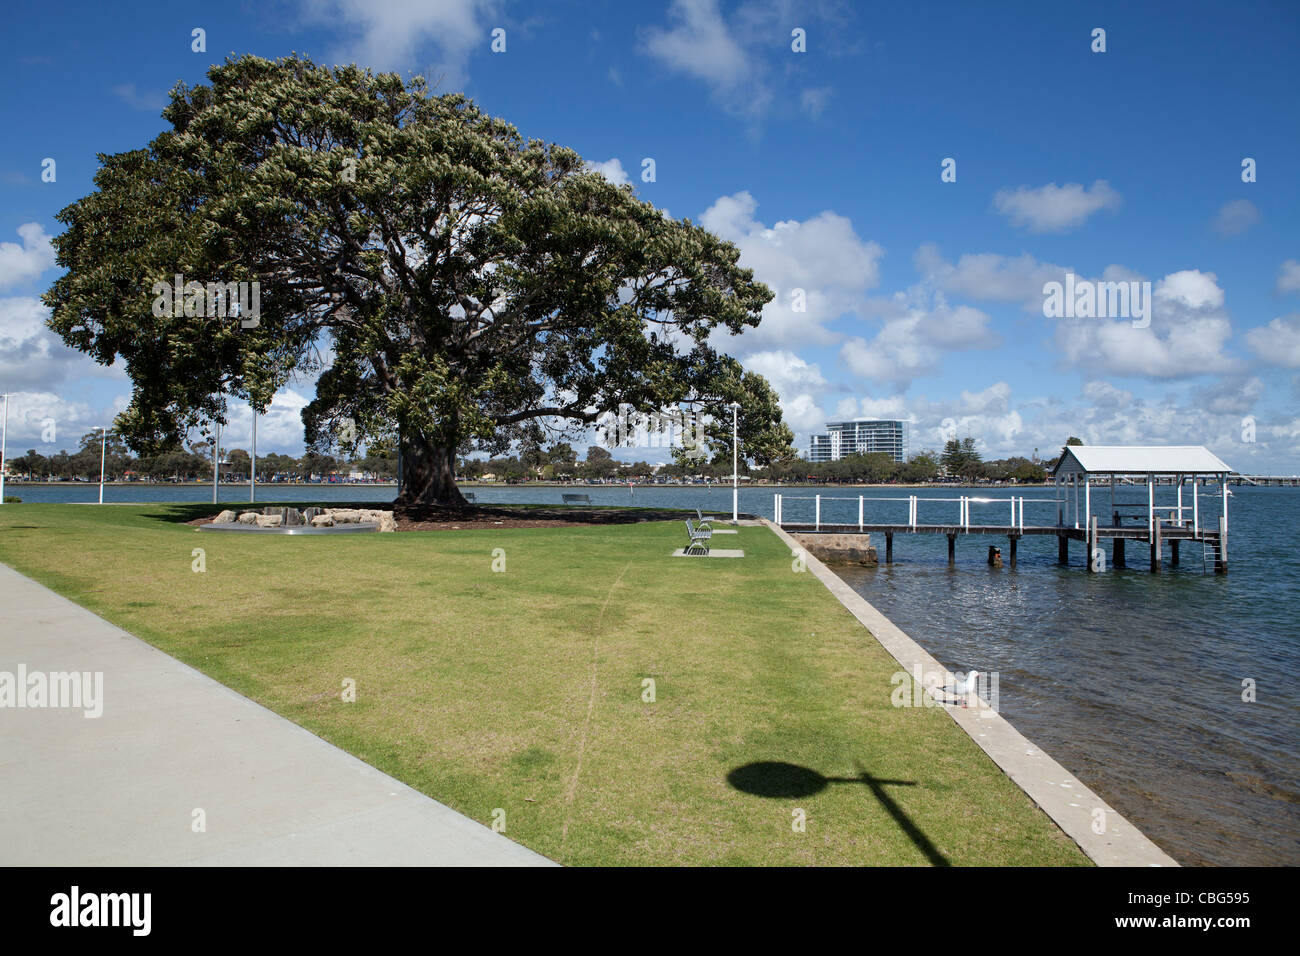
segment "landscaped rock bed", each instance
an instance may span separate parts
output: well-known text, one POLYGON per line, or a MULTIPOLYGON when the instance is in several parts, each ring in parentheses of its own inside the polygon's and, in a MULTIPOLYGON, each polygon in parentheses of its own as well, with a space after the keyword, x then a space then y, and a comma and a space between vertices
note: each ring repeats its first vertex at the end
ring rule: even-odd
POLYGON ((201 520, 195 524, 235 524, 250 525, 262 528, 283 528, 301 526, 325 528, 349 524, 376 524, 379 532, 392 532, 398 530, 392 510, 343 508, 328 508, 310 507, 301 511, 291 507, 265 507, 261 509, 224 510, 214 518, 201 520))
POLYGON ((694 514, 676 510, 605 508, 541 507, 530 508, 425 506, 394 511, 390 504, 387 508, 341 507, 295 509, 282 507, 245 508, 222 511, 217 517, 192 520, 188 523, 194 525, 241 523, 270 528, 291 527, 296 524, 327 527, 351 523, 376 523, 380 532, 395 531, 465 530, 480 528, 537 528, 570 526, 576 524, 620 524, 683 519, 694 514))

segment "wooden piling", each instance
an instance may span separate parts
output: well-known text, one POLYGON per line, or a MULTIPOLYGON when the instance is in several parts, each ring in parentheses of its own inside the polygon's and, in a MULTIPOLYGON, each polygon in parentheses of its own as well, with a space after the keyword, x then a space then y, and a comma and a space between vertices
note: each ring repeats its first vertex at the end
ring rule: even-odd
POLYGON ((892 564, 893 560, 893 532, 886 532, 885 536, 886 542, 886 564, 892 564))
POLYGON ((1064 565, 1068 565, 1068 538, 1064 535, 1058 535, 1058 563, 1064 565))
POLYGON ((1154 573, 1160 573, 1162 561, 1161 544, 1162 519, 1155 519, 1152 525, 1152 529, 1150 537, 1150 570, 1154 573))
POLYGON ((956 533, 947 533, 948 547, 948 560, 949 566, 955 566, 955 549, 956 533))
POLYGON ((1009 567, 1014 570, 1017 565, 1017 551, 1018 537, 1015 535, 1009 535, 1009 567))
POLYGON ((1125 539, 1121 537, 1115 537, 1112 541, 1112 568, 1126 568, 1125 539))
POLYGON ((1171 568, 1178 567, 1180 563, 1180 548, 1179 550, 1180 541, 1174 538, 1170 543, 1171 554, 1170 563, 1171 568))

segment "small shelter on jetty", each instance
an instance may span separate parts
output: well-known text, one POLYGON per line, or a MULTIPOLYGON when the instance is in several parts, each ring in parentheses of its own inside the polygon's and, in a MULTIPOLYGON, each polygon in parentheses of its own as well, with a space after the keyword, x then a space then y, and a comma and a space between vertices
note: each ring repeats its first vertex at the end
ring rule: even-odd
POLYGON ((1158 569, 1162 537, 1170 542, 1174 564, 1178 564, 1178 542, 1190 539, 1213 551, 1215 571, 1225 571, 1229 492, 1226 480, 1235 470, 1203 446, 1078 446, 1067 446, 1052 475, 1057 489, 1058 526, 1085 530, 1091 555, 1102 537, 1110 537, 1114 543, 1113 564, 1124 567, 1123 543, 1127 535, 1117 533, 1126 518, 1145 526, 1146 534, 1140 538, 1151 545, 1153 571, 1158 569), (1146 503, 1116 503, 1116 486, 1143 486, 1146 490, 1146 503), (1199 487, 1217 483, 1221 507, 1202 514, 1199 487), (1156 506, 1156 485, 1172 485, 1175 490, 1173 503, 1156 506), (1093 498, 1094 486, 1109 487, 1108 507, 1093 498), (1184 486, 1190 481, 1191 494, 1185 497, 1184 486))

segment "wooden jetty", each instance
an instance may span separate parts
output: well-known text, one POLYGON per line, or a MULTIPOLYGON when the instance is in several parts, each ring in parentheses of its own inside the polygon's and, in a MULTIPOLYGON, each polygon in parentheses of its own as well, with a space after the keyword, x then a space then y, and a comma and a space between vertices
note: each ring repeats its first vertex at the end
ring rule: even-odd
POLYGON ((956 538, 967 535, 994 535, 1008 538, 1008 566, 1016 567, 1018 542, 1024 536, 1057 536, 1059 563, 1068 565, 1069 541, 1085 541, 1088 570, 1103 571, 1107 562, 1103 545, 1109 542, 1111 567, 1127 568, 1127 542, 1132 541, 1147 545, 1151 572, 1161 571, 1165 544, 1169 546, 1171 568, 1179 566, 1184 541, 1200 546, 1203 568, 1223 574, 1227 569, 1228 512, 1230 467, 1202 446, 1069 446, 1053 473, 1056 496, 1052 499, 1028 499, 1036 511, 1051 506, 1055 512, 1055 524, 1025 524, 1024 515, 1025 497, 994 498, 977 496, 951 498, 858 496, 852 497, 775 495, 774 522, 791 533, 885 536, 885 563, 892 563, 895 534, 941 534, 947 536, 949 564, 955 563, 956 538), (907 502, 907 520, 881 523, 864 521, 867 501, 907 502), (822 521, 823 502, 858 501, 858 522, 822 521), (787 501, 813 501, 813 522, 784 520, 787 501), (1008 517, 1007 523, 971 522, 972 508, 995 507, 1008 517), (1116 487, 1146 488, 1146 503, 1116 503, 1116 487), (921 507, 951 516, 953 503, 957 505, 956 520, 921 522, 921 507), (1156 485, 1172 485, 1176 497, 1172 504, 1156 505, 1156 485), (1200 488, 1217 484, 1217 496, 1201 495, 1200 488), (1101 489, 1109 489, 1109 502, 1103 506, 1101 489))

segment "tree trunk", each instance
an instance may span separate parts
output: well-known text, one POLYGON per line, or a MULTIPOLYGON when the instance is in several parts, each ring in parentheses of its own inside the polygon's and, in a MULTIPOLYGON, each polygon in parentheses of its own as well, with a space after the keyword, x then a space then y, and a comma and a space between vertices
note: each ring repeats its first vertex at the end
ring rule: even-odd
POLYGON ((455 480, 455 445, 444 446, 418 435, 406 435, 403 439, 401 460, 402 478, 402 491, 396 502, 396 508, 405 510, 434 506, 466 507, 467 503, 457 487, 455 480))

